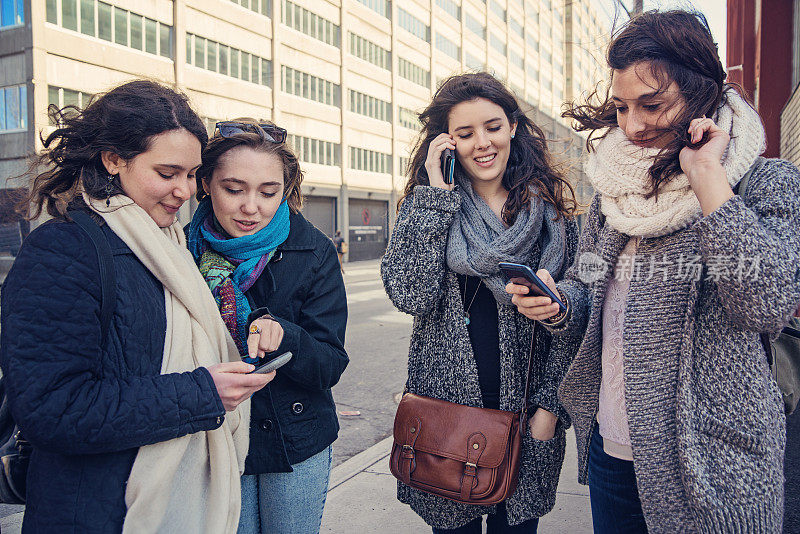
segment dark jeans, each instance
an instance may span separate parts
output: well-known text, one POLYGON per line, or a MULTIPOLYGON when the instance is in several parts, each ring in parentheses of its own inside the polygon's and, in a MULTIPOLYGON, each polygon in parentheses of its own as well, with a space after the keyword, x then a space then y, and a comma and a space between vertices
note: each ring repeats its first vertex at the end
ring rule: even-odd
POLYGON ((588 462, 588 476, 593 527, 595 534, 631 534, 646 533, 647 529, 638 493, 633 463, 613 457, 605 453, 602 439, 596 426, 591 438, 588 462))
MULTIPOLYGON (((500 503, 497 507, 497 514, 488 514, 487 521, 487 534, 536 534, 538 526, 538 518, 534 518, 526 521, 518 525, 512 526, 508 525, 505 503, 500 503)), ((483 517, 479 517, 464 525, 455 529, 445 529, 433 528, 433 534, 481 534, 482 528, 483 517)))

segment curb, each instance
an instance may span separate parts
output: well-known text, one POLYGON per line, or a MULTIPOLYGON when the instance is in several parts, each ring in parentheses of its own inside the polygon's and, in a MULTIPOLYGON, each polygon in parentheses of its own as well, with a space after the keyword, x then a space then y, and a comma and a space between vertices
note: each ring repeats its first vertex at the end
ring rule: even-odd
POLYGON ((394 437, 390 436, 352 457, 333 469, 331 472, 328 493, 349 480, 387 456, 391 453, 393 438, 394 437))

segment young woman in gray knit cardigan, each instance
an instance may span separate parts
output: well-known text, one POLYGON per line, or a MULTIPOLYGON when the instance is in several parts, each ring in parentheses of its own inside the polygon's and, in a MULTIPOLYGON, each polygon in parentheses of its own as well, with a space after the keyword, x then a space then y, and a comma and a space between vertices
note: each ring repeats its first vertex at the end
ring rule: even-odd
POLYGON ((780 532, 783 503, 784 412, 781 398, 758 334, 779 332, 796 310, 800 295, 800 172, 786 161, 759 159, 765 148, 765 133, 758 115, 728 83, 703 15, 674 11, 646 13, 630 21, 612 41, 607 55, 612 74, 610 92, 601 104, 572 105, 564 115, 576 120, 578 129, 603 134, 593 146, 585 169, 596 191, 582 234, 577 260, 557 287, 568 300, 570 311, 561 321, 553 321, 550 300, 524 296, 519 286, 508 286, 521 313, 544 322, 556 336, 584 335, 582 344, 559 389, 559 397, 572 418, 577 436, 580 482, 589 485, 595 532, 780 532), (752 167, 746 191, 736 187, 752 167))
MULTIPOLYGON (((515 98, 500 82, 485 72, 455 76, 445 81, 420 117, 423 127, 408 170, 410 178, 401 201, 397 221, 381 267, 385 290, 398 309, 415 316, 410 344, 407 389, 412 392, 460 404, 513 411, 521 407, 534 323, 516 311, 498 269, 498 262, 509 261, 552 270, 557 278, 572 261, 577 245, 577 228, 572 216, 576 205, 571 187, 551 164, 544 134, 522 113, 515 98), (444 184, 440 160, 444 149, 456 151, 455 185, 444 184)), ((535 405, 523 443, 518 488, 505 502, 493 507, 465 505, 398 484, 398 498, 412 507, 438 533, 481 533, 482 516, 488 514, 488 532, 536 533, 538 518, 552 509, 565 447, 565 428, 570 424, 557 399, 557 389, 577 345, 563 338, 551 344, 551 333, 537 328, 530 396, 535 405)))

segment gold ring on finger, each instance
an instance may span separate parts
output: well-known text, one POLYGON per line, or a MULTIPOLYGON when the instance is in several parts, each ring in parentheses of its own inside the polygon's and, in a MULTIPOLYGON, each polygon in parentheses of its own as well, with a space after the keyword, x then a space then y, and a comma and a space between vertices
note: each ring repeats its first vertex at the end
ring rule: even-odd
POLYGON ((259 334, 263 331, 262 330, 257 324, 253 323, 249 328, 249 334, 259 334))

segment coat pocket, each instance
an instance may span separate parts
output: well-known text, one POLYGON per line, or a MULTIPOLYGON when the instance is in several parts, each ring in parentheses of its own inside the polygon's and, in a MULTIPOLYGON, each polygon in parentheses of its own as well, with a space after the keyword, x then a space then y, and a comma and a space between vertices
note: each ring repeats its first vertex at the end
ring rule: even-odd
POLYGON ((767 448, 763 436, 734 428, 724 423, 715 417, 708 415, 700 415, 698 422, 698 429, 705 434, 713 438, 715 438, 752 453, 762 455, 766 454, 767 448))

